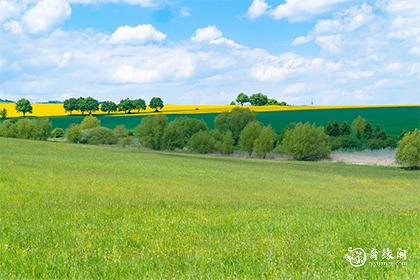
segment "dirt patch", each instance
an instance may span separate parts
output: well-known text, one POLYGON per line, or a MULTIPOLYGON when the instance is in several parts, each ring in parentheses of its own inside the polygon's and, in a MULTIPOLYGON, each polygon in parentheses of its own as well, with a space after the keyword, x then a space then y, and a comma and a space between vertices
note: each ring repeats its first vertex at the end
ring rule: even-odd
POLYGON ((397 163, 395 161, 395 153, 396 153, 395 149, 385 149, 381 150, 353 152, 336 151, 331 153, 331 161, 336 162, 341 162, 354 164, 371 165, 393 166, 397 166, 397 163))

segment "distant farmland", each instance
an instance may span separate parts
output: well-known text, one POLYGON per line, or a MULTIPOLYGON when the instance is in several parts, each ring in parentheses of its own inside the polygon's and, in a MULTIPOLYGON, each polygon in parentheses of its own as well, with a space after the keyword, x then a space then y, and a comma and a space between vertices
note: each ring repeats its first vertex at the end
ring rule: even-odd
MULTIPOLYGON (((397 107, 375 108, 349 108, 313 110, 280 111, 270 112, 257 112, 257 118, 264 123, 272 125, 277 132, 280 132, 291 123, 296 122, 309 122, 324 125, 330 121, 347 122, 351 123, 353 119, 360 115, 372 123, 373 126, 380 125, 383 130, 390 134, 396 135, 400 134, 403 130, 412 130, 420 127, 420 106, 414 106, 412 107, 397 107)), ((132 129, 136 127, 144 116, 138 115, 126 115, 114 116, 99 115, 102 125, 111 128, 121 124, 125 125, 127 128, 132 129)), ((49 117, 55 127, 67 128, 72 123, 77 123, 82 120, 82 116, 62 116, 58 117, 49 117)), ((205 120, 210 128, 214 126, 214 118, 218 115, 212 112, 211 114, 169 114, 167 115, 170 120, 183 116, 186 116, 205 120)))

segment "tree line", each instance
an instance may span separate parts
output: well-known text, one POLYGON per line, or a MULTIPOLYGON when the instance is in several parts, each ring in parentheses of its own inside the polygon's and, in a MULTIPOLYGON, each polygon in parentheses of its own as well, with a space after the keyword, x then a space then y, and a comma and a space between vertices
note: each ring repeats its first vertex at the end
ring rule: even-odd
MULTIPOLYGON (((347 122, 340 125, 337 121, 329 122, 325 127, 307 123, 291 124, 278 135, 270 126, 265 125, 256 119, 256 114, 247 108, 236 108, 229 112, 219 114, 214 120, 214 129, 210 129, 204 120, 187 117, 179 117, 170 122, 165 115, 148 116, 143 118, 138 126, 132 131, 127 130, 122 124, 113 129, 102 127, 99 119, 93 116, 86 116, 80 124, 72 124, 65 130, 61 128, 53 129, 48 119, 29 119, 7 120, 0 123, 0 137, 9 137, 40 140, 54 139, 83 144, 104 145, 139 146, 157 150, 181 151, 203 153, 219 153, 227 155, 240 152, 245 153, 250 157, 257 157, 264 158, 274 153, 281 153, 297 160, 318 160, 329 157, 331 150, 337 149, 336 145, 337 139, 343 139, 343 150, 349 141, 361 141, 361 143, 371 143, 380 139, 385 141, 390 137, 379 128, 371 129, 371 124, 361 117, 357 117, 350 126, 347 122)), ((420 130, 415 130, 401 135, 397 145, 397 162, 404 166, 415 168, 420 167, 420 130)))
POLYGON ((240 104, 242 106, 246 104, 249 104, 253 106, 259 106, 274 105, 287 106, 287 103, 283 101, 281 102, 273 98, 270 98, 266 95, 262 93, 257 93, 250 96, 246 95, 246 94, 242 92, 240 93, 239 93, 235 101, 232 101, 231 104, 232 105, 240 104))

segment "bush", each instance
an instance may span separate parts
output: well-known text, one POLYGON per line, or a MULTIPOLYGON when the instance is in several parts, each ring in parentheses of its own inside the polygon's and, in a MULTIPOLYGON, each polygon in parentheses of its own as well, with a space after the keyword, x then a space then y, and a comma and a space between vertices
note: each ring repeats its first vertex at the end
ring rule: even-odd
POLYGON ((80 125, 78 124, 71 124, 67 130, 67 134, 66 136, 67 140, 73 143, 80 143, 82 140, 82 130, 80 125))
POLYGON ((251 156, 254 149, 254 145, 255 141, 259 136, 262 129, 263 129, 263 124, 258 121, 254 121, 247 124, 240 134, 239 141, 239 143, 241 151, 243 151, 248 152, 249 156, 251 156))
POLYGON ((403 166, 413 169, 420 168, 420 130, 416 130, 410 133, 406 133, 402 139, 399 143, 396 152, 396 161, 403 166))
POLYGON ((167 117, 163 115, 156 116, 151 116, 143 118, 140 124, 136 129, 136 135, 143 146, 149 148, 156 150, 160 150, 162 147, 162 142, 165 129, 167 125, 167 117))
POLYGON ((207 130, 207 126, 204 120, 200 120, 186 117, 180 117, 169 123, 165 130, 162 141, 163 141, 163 148, 170 150, 179 149, 183 149, 194 134, 202 130, 207 130))
POLYGON ((119 125, 115 127, 114 130, 115 135, 119 138, 124 138, 128 136, 128 132, 124 125, 119 125))
POLYGON ((82 131, 86 133, 86 141, 88 144, 95 145, 110 145, 115 144, 118 142, 118 138, 115 134, 113 130, 105 127, 97 127, 90 129, 82 131))
POLYGON ((198 133, 194 134, 191 138, 188 143, 188 147, 192 150, 199 153, 206 154, 214 150, 215 146, 215 141, 210 132, 208 131, 199 131, 198 133))
POLYGON ((284 138, 279 147, 279 151, 284 152, 291 156, 295 159, 300 160, 316 160, 328 157, 330 153, 330 145, 328 140, 328 136, 324 132, 323 128, 312 125, 308 123, 298 123, 294 128, 288 129, 285 133, 284 138))
POLYGON ((52 130, 51 134, 51 138, 60 138, 64 137, 64 133, 65 133, 63 129, 61 128, 56 128, 52 130))
POLYGON ((122 147, 133 146, 135 142, 135 138, 132 136, 129 136, 121 138, 118 140, 118 144, 122 146, 122 147))
POLYGON ((366 148, 370 150, 374 150, 383 149, 387 147, 388 141, 381 139, 371 138, 373 139, 369 139, 365 144, 365 148, 366 148))
POLYGON ((330 136, 335 136, 333 137, 339 136, 341 135, 341 131, 339 123, 337 121, 333 121, 333 122, 328 123, 326 127, 325 128, 325 133, 330 136))
POLYGON ((228 131, 223 137, 222 141, 218 141, 215 146, 217 150, 224 154, 228 155, 233 153, 234 149, 234 144, 233 135, 231 131, 228 131))
POLYGON ((362 134, 367 122, 363 117, 359 116, 357 118, 353 120, 351 127, 353 132, 357 137, 358 139, 361 138, 362 134))
POLYGON ((95 128, 96 127, 100 127, 101 123, 99 119, 93 116, 88 116, 83 119, 84 120, 80 123, 80 127, 82 130, 87 129, 95 128))
POLYGON ((276 139, 276 135, 271 126, 269 126, 262 128, 258 137, 255 141, 253 151, 258 157, 265 158, 267 153, 271 152, 273 150, 275 141, 276 139))
POLYGON ((256 116, 254 112, 253 112, 247 108, 235 108, 230 112, 225 113, 218 115, 215 119, 215 127, 219 130, 224 134, 229 130, 232 132, 235 143, 237 143, 241 132, 245 127, 249 123, 256 120, 256 116))
POLYGON ((0 136, 26 139, 39 140, 47 140, 50 134, 51 124, 48 119, 20 119, 16 122, 9 120, 7 120, 2 123, 0 127, 0 136))

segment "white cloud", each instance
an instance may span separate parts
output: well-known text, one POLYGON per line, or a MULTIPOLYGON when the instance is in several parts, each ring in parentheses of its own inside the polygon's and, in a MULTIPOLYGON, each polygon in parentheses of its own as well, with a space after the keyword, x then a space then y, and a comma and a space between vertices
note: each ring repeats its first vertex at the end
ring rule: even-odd
POLYGON ((250 7, 248 8, 247 15, 250 19, 254 19, 266 13, 269 8, 269 5, 264 1, 266 0, 253 0, 253 1, 250 7))
POLYGON ((308 0, 304 1, 300 0, 286 0, 286 2, 277 6, 277 7, 270 12, 273 18, 278 19, 288 18, 291 21, 303 21, 314 16, 330 11, 339 4, 341 4, 350 1, 348 0, 308 0))
POLYGON ((70 17, 71 13, 71 8, 69 4, 66 0, 39 0, 37 4, 30 9, 26 11, 23 16, 22 21, 25 26, 25 29, 32 33, 41 33, 49 30, 55 25, 61 22, 70 17))
POLYGON ((311 41, 313 39, 309 36, 298 36, 300 37, 296 37, 292 43, 293 47, 294 46, 305 44, 311 41))
POLYGON ((16 1, 10 0, 0 0, 0 23, 4 22, 6 20, 19 14, 20 10, 20 8, 16 1))
POLYGON ((232 48, 240 48, 244 47, 231 40, 223 37, 223 34, 216 26, 212 25, 204 28, 198 28, 195 32, 193 36, 191 37, 191 41, 195 43, 206 43, 214 45, 223 45, 228 46, 232 48))
POLYGON ((130 43, 137 44, 135 43, 157 42, 164 41, 168 36, 159 31, 149 24, 141 24, 135 27, 128 26, 124 26, 118 27, 116 31, 111 35, 110 40, 112 43, 123 44, 130 43))
POLYGON ((340 52, 341 46, 341 36, 339 35, 325 35, 321 36, 317 36, 315 40, 318 45, 323 49, 327 51, 332 53, 336 53, 340 52))
POLYGON ((289 85, 285 88, 284 93, 289 94, 295 94, 303 92, 306 88, 306 84, 302 82, 298 83, 294 83, 289 85))
POLYGON ((153 7, 157 5, 157 3, 153 0, 69 0, 70 3, 81 4, 89 4, 108 3, 124 3, 134 5, 138 5, 144 7, 153 7))

